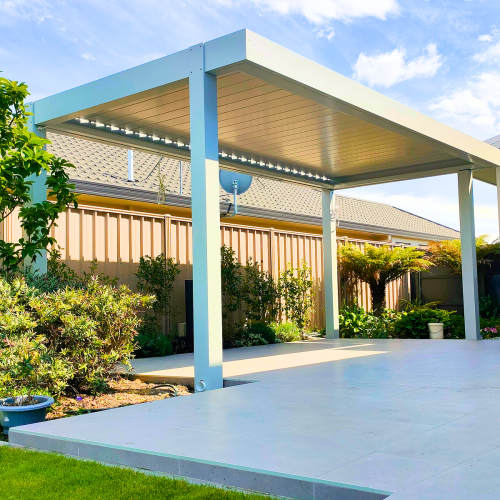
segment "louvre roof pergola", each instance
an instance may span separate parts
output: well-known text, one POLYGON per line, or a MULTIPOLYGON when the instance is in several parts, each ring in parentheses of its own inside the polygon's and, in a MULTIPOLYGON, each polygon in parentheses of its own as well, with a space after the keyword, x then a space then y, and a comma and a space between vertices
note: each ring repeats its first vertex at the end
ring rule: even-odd
POLYGON ((495 169, 500 165, 500 150, 457 131, 251 32, 242 30, 33 103, 32 127, 41 135, 46 130, 191 161, 194 260, 195 364, 197 390, 222 387, 222 356, 219 251, 219 210, 218 173, 219 165, 242 172, 308 185, 323 191, 324 272, 328 336, 338 336, 335 222, 331 216, 335 189, 459 172, 459 178, 465 307, 467 338, 479 338, 472 191, 472 176, 496 183, 495 169))

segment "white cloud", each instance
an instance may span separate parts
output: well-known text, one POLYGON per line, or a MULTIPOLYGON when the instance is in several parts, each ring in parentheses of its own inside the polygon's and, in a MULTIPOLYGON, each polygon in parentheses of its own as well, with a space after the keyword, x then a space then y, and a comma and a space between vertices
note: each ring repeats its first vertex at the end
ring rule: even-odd
POLYGON ((391 52, 384 53, 371 56, 361 53, 353 66, 354 71, 353 78, 359 81, 365 81, 371 86, 378 86, 389 87, 397 83, 407 80, 420 77, 428 78, 434 76, 437 71, 442 64, 442 56, 438 54, 437 47, 434 43, 430 43, 425 49, 427 53, 412 60, 407 60, 405 49, 395 49, 391 52))
POLYGON ((0 0, 0 12, 4 16, 23 18, 29 20, 34 21, 40 24, 46 19, 54 17, 50 12, 49 3, 44 0, 0 0))
POLYGON ((500 33, 498 30, 494 29, 491 34, 483 35, 479 36, 478 40, 482 42, 491 42, 491 45, 483 51, 477 53, 473 56, 474 60, 480 63, 487 63, 492 64, 500 62, 500 33))
POLYGON ((84 53, 82 54, 82 58, 83 58, 88 61, 93 60, 95 60, 95 56, 94 58, 93 54, 89 53, 84 53))
POLYGON ((485 139, 500 132, 500 73, 495 71, 484 72, 469 80, 467 86, 455 89, 446 95, 440 97, 430 104, 429 109, 435 112, 438 117, 477 137, 485 139))
POLYGON ((478 36, 478 40, 482 42, 489 42, 493 41, 493 36, 490 34, 484 34, 486 35, 482 35, 478 36))
POLYGON ((332 41, 334 37, 335 33, 333 28, 329 26, 325 26, 324 28, 317 28, 314 30, 317 34, 317 38, 325 38, 329 41, 332 41))
POLYGON ((339 20, 345 22, 353 21, 351 20, 364 17, 373 17, 384 20, 388 15, 397 14, 400 10, 398 0, 379 0, 375 1, 371 0, 248 0, 244 2, 240 0, 219 0, 219 2, 228 5, 234 5, 250 2, 262 10, 271 11, 281 15, 288 15, 295 14, 302 15, 311 22, 317 25, 325 25, 334 20, 339 20))

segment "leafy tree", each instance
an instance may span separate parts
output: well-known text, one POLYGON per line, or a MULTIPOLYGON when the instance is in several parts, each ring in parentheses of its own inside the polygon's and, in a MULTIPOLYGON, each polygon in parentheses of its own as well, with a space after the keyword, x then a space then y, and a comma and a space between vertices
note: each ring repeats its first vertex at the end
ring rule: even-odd
POLYGON ((384 311, 386 295, 386 288, 389 283, 403 276, 409 272, 416 272, 426 270, 433 264, 424 258, 425 252, 419 250, 414 247, 403 248, 399 247, 391 248, 386 245, 379 247, 366 244, 364 250, 353 244, 348 244, 338 249, 340 273, 352 273, 359 281, 367 283, 370 287, 373 313, 379 317, 384 311))
POLYGON ((285 311, 288 317, 297 324, 302 333, 313 309, 314 305, 314 292, 311 268, 303 261, 299 268, 295 269, 289 264, 285 270, 281 273, 278 286, 280 295, 284 301, 285 311))
MULTIPOLYGON (((427 249, 430 254, 430 259, 434 264, 444 266, 450 268, 456 274, 461 274, 462 270, 461 253, 461 241, 458 239, 454 240, 434 241, 429 242, 427 249)), ((488 244, 485 235, 481 235, 476 238, 476 257, 478 265, 491 265, 492 260, 491 257, 500 253, 500 249, 498 244, 488 244)))
POLYGON ((27 111, 24 101, 29 94, 26 84, 8 80, 0 77, 0 222, 6 219, 16 208, 20 207, 20 224, 23 230, 23 236, 18 242, 10 243, 0 240, 0 259, 3 272, 15 272, 26 257, 34 261, 43 251, 56 242, 49 234, 60 213, 70 205, 77 206, 76 194, 71 191, 75 187, 69 182, 69 177, 66 170, 75 166, 43 149, 50 141, 28 131, 27 124, 28 116, 32 115, 27 111), (48 189, 48 195, 54 200, 31 203, 31 189, 34 178, 44 175, 48 175, 45 183, 48 189))

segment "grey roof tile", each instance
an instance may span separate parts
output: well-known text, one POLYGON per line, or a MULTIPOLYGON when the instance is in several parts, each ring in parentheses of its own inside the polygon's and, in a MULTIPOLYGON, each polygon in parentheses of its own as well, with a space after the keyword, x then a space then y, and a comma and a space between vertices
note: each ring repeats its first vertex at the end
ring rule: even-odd
MULTIPOLYGON (((167 193, 178 194, 180 186, 179 177, 179 161, 141 152, 134 152, 134 165, 135 181, 132 185, 127 179, 128 172, 127 149, 61 135, 48 133, 48 138, 53 142, 47 149, 55 154, 62 157, 75 164, 76 170, 70 174, 73 180, 82 180, 126 187, 134 187, 158 192, 160 174, 163 178, 167 193)), ((407 231, 439 237, 454 238, 460 236, 457 231, 386 204, 363 200, 338 195, 339 220, 398 230, 407 231)), ((321 193, 305 186, 259 177, 255 177, 251 187, 247 192, 239 196, 240 205, 289 213, 321 216, 321 193)), ((191 191, 189 162, 183 162, 183 194, 190 197, 191 191)), ((230 196, 221 189, 220 193, 223 199, 230 201, 230 196)))

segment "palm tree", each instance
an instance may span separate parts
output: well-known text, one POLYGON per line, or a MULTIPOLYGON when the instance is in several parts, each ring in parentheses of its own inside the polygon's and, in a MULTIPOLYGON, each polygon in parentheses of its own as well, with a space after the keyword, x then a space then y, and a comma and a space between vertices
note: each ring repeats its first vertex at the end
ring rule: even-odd
POLYGON ((387 245, 377 247, 366 243, 363 250, 354 244, 348 244, 339 248, 339 266, 341 274, 353 276, 357 280, 367 283, 370 287, 373 313, 379 317, 384 311, 386 295, 386 288, 389 283, 403 276, 409 272, 417 272, 426 270, 433 264, 424 258, 425 252, 413 247, 396 247, 392 248, 387 245))
MULTIPOLYGON (((434 264, 444 266, 450 268, 455 274, 460 275, 462 271, 461 254, 461 241, 458 239, 455 240, 435 241, 430 241, 426 250, 431 254, 430 259, 434 264)), ((499 245, 496 243, 489 244, 486 240, 486 235, 481 235, 476 238, 476 257, 478 265, 491 266, 494 256, 500 253, 499 245)))

